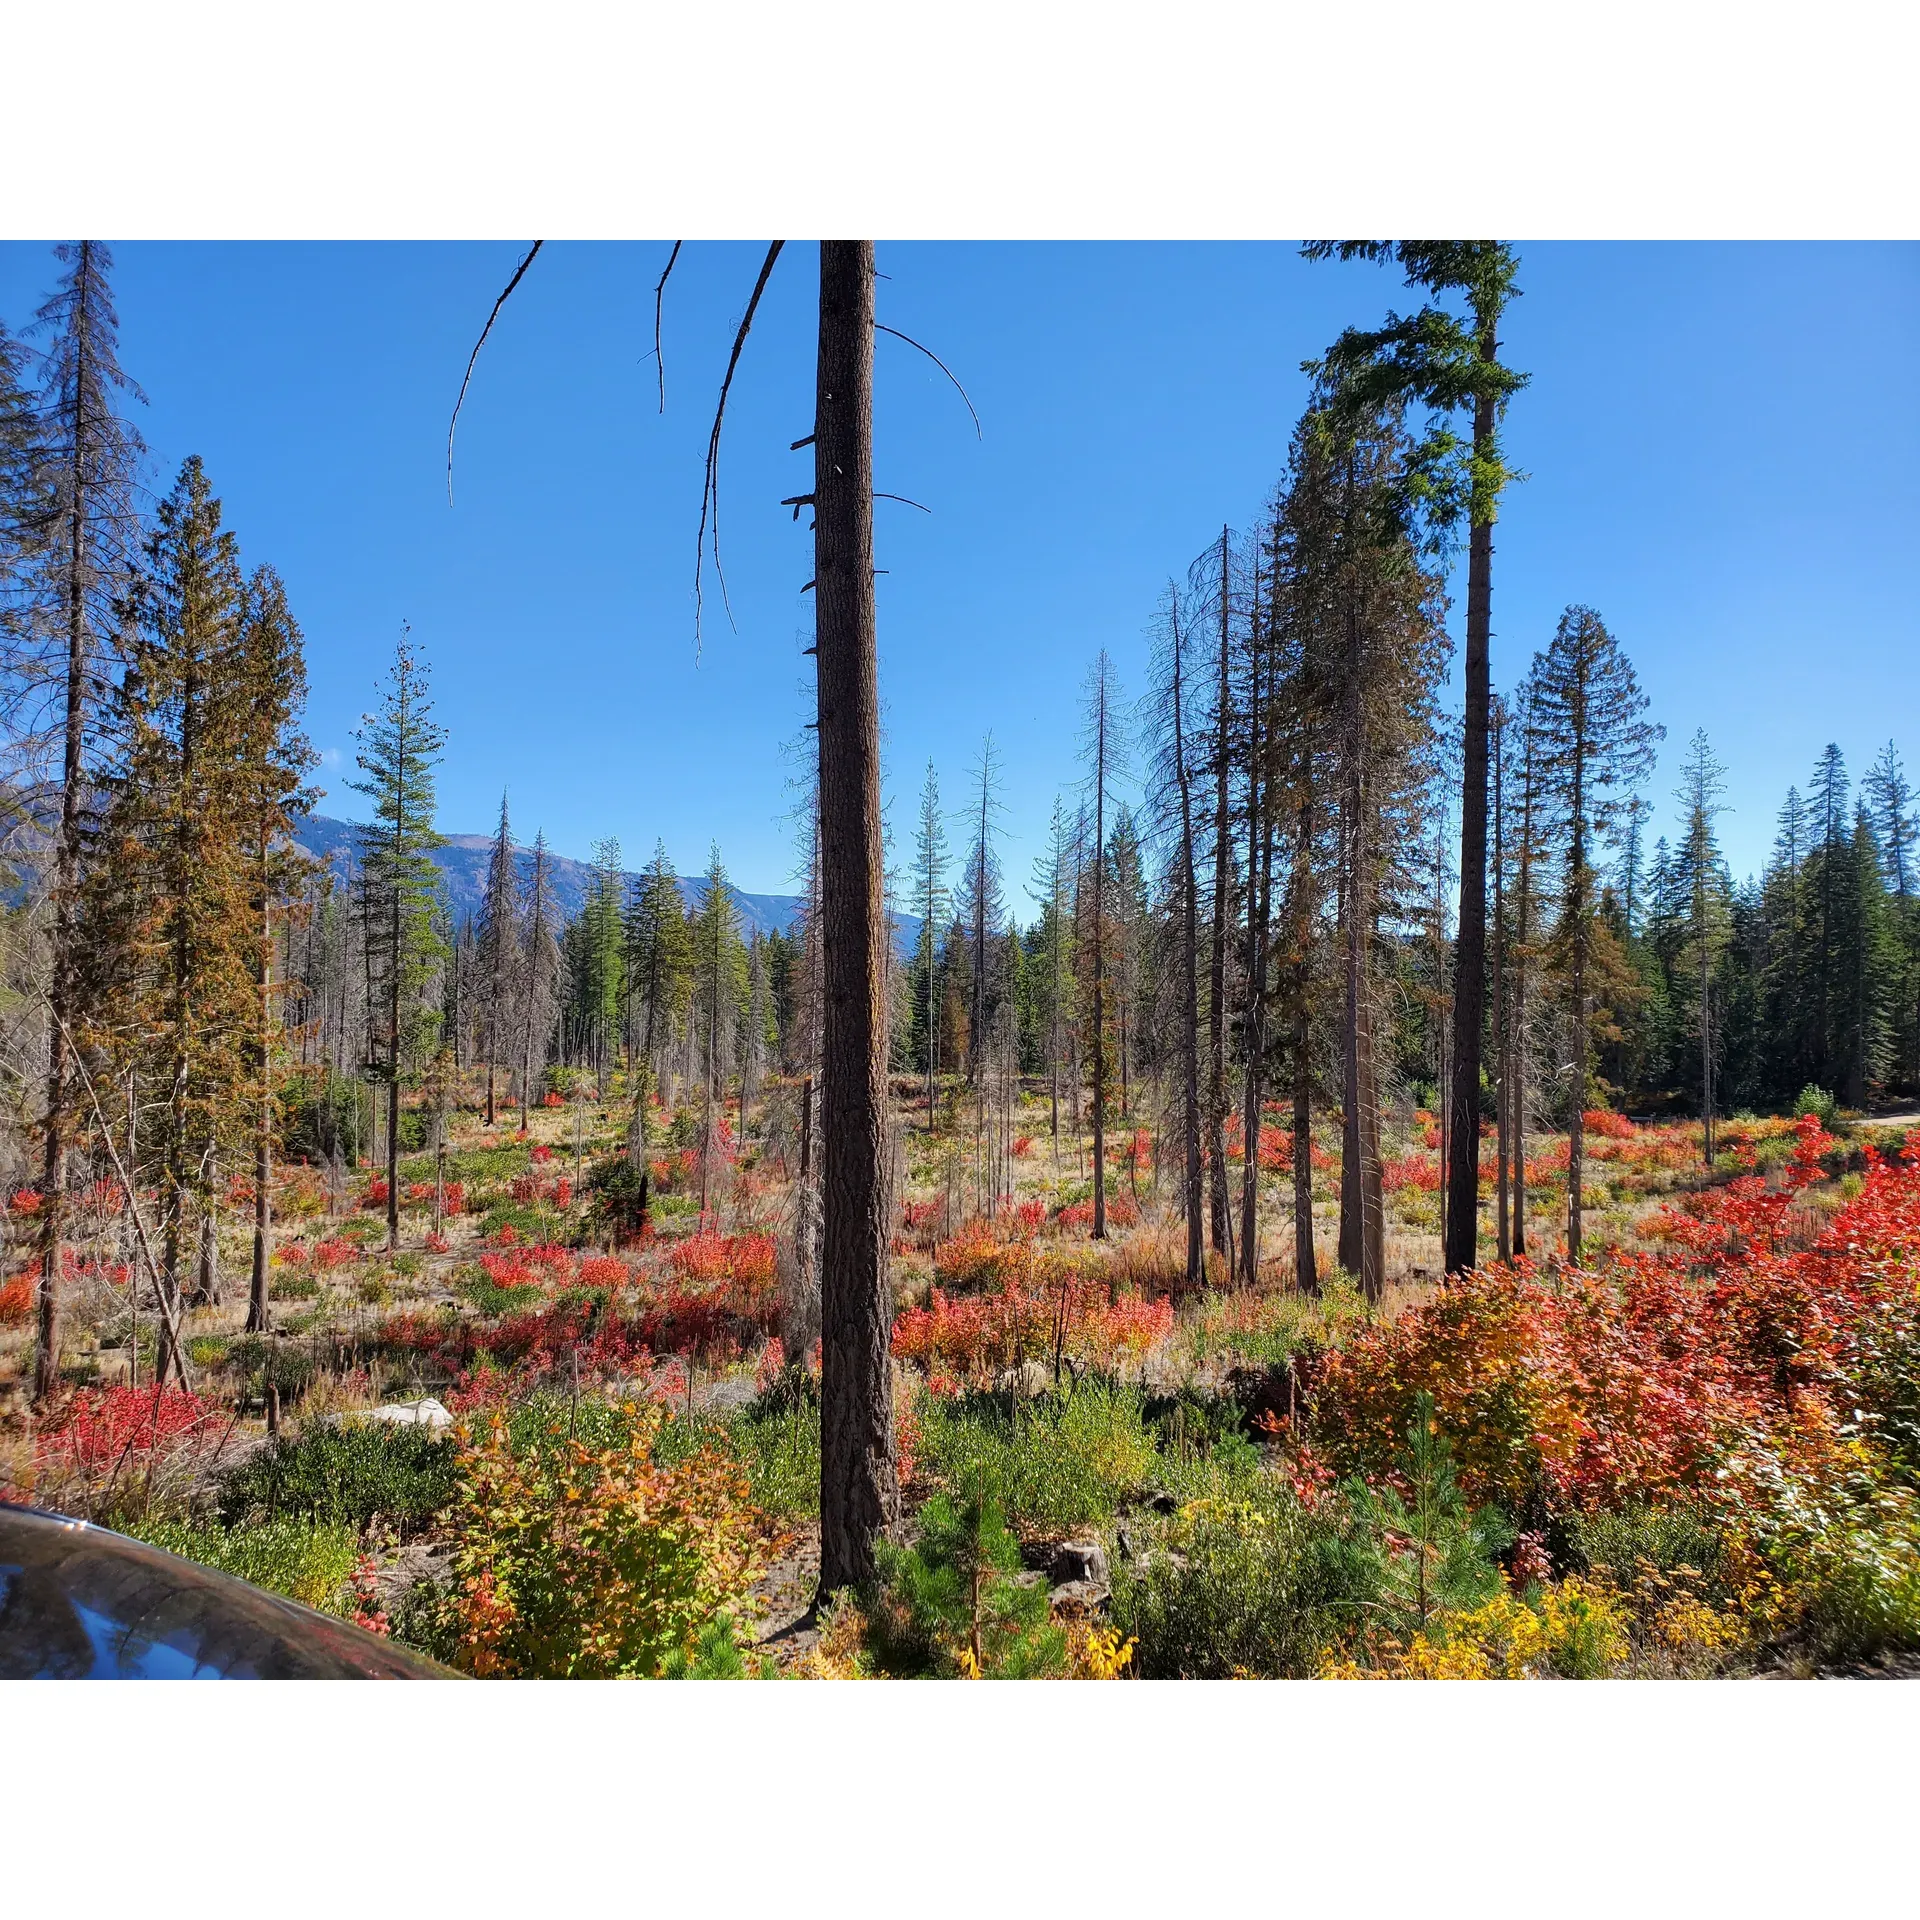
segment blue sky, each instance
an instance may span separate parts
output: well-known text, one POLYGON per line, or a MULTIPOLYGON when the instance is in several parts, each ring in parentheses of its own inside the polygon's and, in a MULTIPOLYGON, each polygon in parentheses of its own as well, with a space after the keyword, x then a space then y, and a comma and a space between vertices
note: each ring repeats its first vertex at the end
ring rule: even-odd
MULTIPOLYGON (((704 647, 695 659, 691 591, 704 443, 726 351, 763 249, 689 242, 668 291, 666 415, 656 412, 651 296, 666 244, 549 245, 496 325, 462 416, 453 510, 443 473, 446 421, 472 339, 525 244, 137 244, 117 248, 123 362, 151 396, 139 419, 162 487, 190 451, 203 455, 248 559, 280 568, 307 634, 314 743, 329 754, 324 810, 353 817, 351 728, 372 701, 403 617, 426 648, 451 741, 440 784, 443 829, 486 832, 506 785, 517 830, 578 856, 612 832, 636 866, 661 836, 682 870, 698 870, 716 838, 737 884, 783 891, 794 873, 789 752, 807 716, 808 537, 777 501, 806 487, 810 457, 786 450, 811 427, 813 249, 790 246, 764 300, 730 400, 722 470, 722 538, 736 631, 710 592, 704 647)), ((1920 637, 1912 575, 1920 513, 1920 246, 1526 244, 1507 357, 1534 378, 1509 415, 1510 457, 1531 476, 1508 495, 1494 559, 1494 680, 1510 686, 1570 600, 1596 605, 1632 655, 1669 736, 1650 791, 1665 826, 1681 750, 1702 725, 1731 772, 1723 838, 1736 872, 1763 861, 1783 791, 1836 739, 1856 776, 1891 734, 1920 778, 1920 637)), ((881 244, 880 317, 933 347, 969 387, 985 437, 936 369, 898 340, 878 341, 877 485, 934 509, 879 503, 880 635, 892 819, 901 852, 928 756, 955 811, 988 727, 1006 766, 1007 874, 1024 883, 1054 794, 1073 780, 1081 678, 1103 645, 1137 691, 1155 595, 1226 522, 1244 526, 1275 483, 1306 387, 1298 362, 1411 297, 1388 268, 1304 264, 1286 244, 881 244)), ((0 318, 22 327, 54 272, 43 245, 0 244, 0 318)))

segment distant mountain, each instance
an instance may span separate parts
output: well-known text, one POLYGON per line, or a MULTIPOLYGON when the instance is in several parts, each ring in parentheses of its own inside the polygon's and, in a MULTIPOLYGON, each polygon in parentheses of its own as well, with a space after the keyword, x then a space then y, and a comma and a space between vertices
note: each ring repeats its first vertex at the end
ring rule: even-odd
MULTIPOLYGON (((491 836, 451 833, 433 857, 444 876, 455 921, 479 914, 484 898, 491 836)), ((314 814, 298 824, 296 842, 316 860, 331 866, 337 875, 345 876, 358 829, 354 824, 314 814)), ((736 887, 731 889, 742 932, 790 932, 803 904, 797 895, 746 893, 736 887)), ((588 895, 594 871, 588 863, 556 854, 549 855, 554 897, 567 917, 577 914, 588 895)), ((919 920, 914 916, 895 915, 895 940, 908 952, 919 938, 919 920)), ((680 876, 681 897, 691 910, 705 901, 705 876, 680 876)), ((522 874, 528 870, 531 855, 524 847, 517 854, 522 874)), ((635 881, 639 876, 628 871, 622 880, 635 881)))

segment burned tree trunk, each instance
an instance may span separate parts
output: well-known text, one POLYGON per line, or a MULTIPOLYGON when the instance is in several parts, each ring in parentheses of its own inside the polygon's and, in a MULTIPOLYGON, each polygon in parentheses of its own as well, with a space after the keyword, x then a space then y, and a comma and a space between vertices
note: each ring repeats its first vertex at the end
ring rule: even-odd
POLYGON ((815 439, 815 576, 824 994, 822 1101, 822 1382, 821 1593, 869 1585, 875 1576, 875 1543, 900 1510, 893 1436, 888 1272, 885 945, 889 934, 884 907, 871 476, 874 259, 872 242, 822 241, 815 439))

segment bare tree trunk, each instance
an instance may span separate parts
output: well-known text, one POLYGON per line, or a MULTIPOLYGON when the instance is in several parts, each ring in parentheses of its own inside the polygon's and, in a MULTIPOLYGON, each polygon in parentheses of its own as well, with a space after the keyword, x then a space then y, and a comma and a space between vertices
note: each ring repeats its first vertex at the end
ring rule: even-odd
POLYGON ((1714 1093, 1712 1067, 1710 980, 1710 952, 1706 934, 1705 905, 1698 917, 1702 928, 1701 941, 1699 1035, 1700 1039, 1703 1099, 1703 1152, 1706 1166, 1711 1170, 1715 1161, 1714 1112, 1714 1093))
POLYGON ((1304 770, 1293 883, 1297 891, 1294 936, 1298 946, 1293 962, 1293 1113, 1292 1174, 1296 1286, 1311 1295, 1319 1292, 1312 1187, 1311 1130, 1312 1063, 1311 1056, 1312 813, 1312 771, 1310 763, 1304 770))
POLYGON ((1182 640, 1175 627, 1172 690, 1175 769, 1180 805, 1181 837, 1182 948, 1183 1194, 1186 1225, 1185 1284, 1197 1290, 1205 1281, 1198 1039, 1198 878, 1195 869, 1190 778, 1186 761, 1183 704, 1182 640))
POLYGON ((875 1543, 899 1515, 899 1493, 892 1422, 891 1311, 887 1264, 886 951, 872 530, 872 366, 874 323, 874 255, 871 241, 823 241, 821 255, 816 414, 815 564, 822 903, 824 945, 821 1593, 869 1586, 875 1577, 875 1543))
POLYGON ((272 935, 270 894, 267 890, 265 847, 262 843, 262 954, 260 988, 261 1002, 257 1065, 261 1080, 256 1092, 254 1159, 254 1224, 247 1332, 264 1333, 269 1329, 269 1268, 271 1244, 271 1188, 273 1099, 271 1075, 272 1051, 272 935))
POLYGON ((1504 838, 1502 720, 1496 715, 1492 720, 1492 794, 1494 918, 1493 991, 1492 1022, 1497 1080, 1496 1107, 1497 1160, 1496 1170, 1497 1256, 1504 1264, 1512 1255, 1508 1184, 1510 1116, 1510 1056, 1506 978, 1507 947, 1504 890, 1504 838))
POLYGON ((1258 1246, 1259 1151, 1264 1087, 1265 1022, 1274 834, 1270 766, 1264 782, 1260 772, 1272 749, 1258 718, 1261 706, 1257 656, 1249 723, 1249 890, 1246 1055, 1243 1133, 1242 1220, 1239 1251, 1242 1282, 1251 1290, 1257 1283, 1258 1246), (1257 883, 1254 849, 1258 848, 1257 883))
MULTIPOLYGON (((1475 517, 1470 529, 1467 633, 1464 664, 1465 714, 1459 926, 1456 947, 1451 1135, 1455 1143, 1448 1179, 1448 1206, 1444 1266, 1447 1273, 1470 1269, 1477 1263, 1479 1103, 1485 997, 1486 873, 1490 691, 1490 569, 1492 546, 1490 519, 1475 517)), ((1474 450, 1476 460, 1493 461, 1495 453, 1496 406, 1490 395, 1475 403, 1474 450)), ((1482 331, 1481 353, 1491 363, 1498 346, 1491 325, 1482 331)))
POLYGON ((1107 749, 1107 692, 1104 677, 1097 692, 1093 869, 1092 1016, 1093 1166, 1093 1214, 1091 1237, 1097 1241, 1106 1237, 1105 1154, 1106 1092, 1104 1030, 1104 873, 1104 807, 1107 749))
POLYGON ((1228 920, 1231 906, 1230 821, 1228 791, 1228 728, 1231 700, 1230 667, 1229 530, 1222 528, 1221 552, 1216 733, 1214 761, 1215 821, 1213 916, 1210 964, 1208 1131, 1210 1232, 1212 1249, 1226 1255, 1230 1239, 1224 1119, 1228 1111, 1226 1005, 1228 920))

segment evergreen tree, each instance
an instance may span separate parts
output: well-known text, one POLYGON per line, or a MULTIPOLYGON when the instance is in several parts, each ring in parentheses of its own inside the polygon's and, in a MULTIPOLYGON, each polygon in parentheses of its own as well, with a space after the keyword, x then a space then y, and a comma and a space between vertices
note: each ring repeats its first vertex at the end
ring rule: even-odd
POLYGON ((1865 804, 1857 807, 1851 837, 1822 857, 1834 872, 1834 1002, 1835 1089, 1847 1106, 1860 1111, 1884 1073, 1888 1056, 1888 1010, 1897 959, 1881 861, 1865 804))
POLYGON ((969 1081, 977 1078, 979 1059, 994 1009, 989 1002, 988 989, 993 970, 988 963, 988 941, 1004 920, 1001 874, 995 845, 1002 805, 999 795, 1000 772, 990 731, 983 741, 975 772, 977 795, 971 807, 972 839, 960 899, 968 926, 971 998, 968 1006, 969 1047, 964 1064, 969 1081))
POLYGON ((1895 745, 1890 740, 1863 783, 1876 845, 1891 898, 1889 904, 1890 970, 1888 1020, 1889 1068, 1894 1078, 1911 1090, 1920 1087, 1920 818, 1895 745))
POLYGON ((521 948, 519 970, 521 1132, 525 1134, 537 1053, 544 1067, 556 1015, 561 969, 559 910, 554 892, 551 856, 542 831, 537 833, 524 878, 519 910, 521 948))
POLYGON ((72 1055, 72 1030, 83 1015, 77 987, 85 963, 77 928, 79 892, 91 826, 87 791, 98 762, 102 712, 116 659, 121 607, 136 567, 141 536, 135 490, 145 445, 118 410, 117 396, 145 399, 117 362, 118 321, 109 285, 113 257, 100 241, 80 241, 55 247, 65 271, 55 292, 38 311, 33 331, 47 339, 33 425, 32 490, 26 523, 25 620, 14 628, 7 666, 9 728, 15 749, 34 769, 50 758, 61 794, 50 877, 48 1019, 33 1398, 42 1405, 57 1387, 59 1342, 57 1290, 65 1223, 68 1151, 77 1122, 80 1093, 72 1055))
POLYGON ((236 546, 198 458, 192 458, 161 505, 130 607, 129 658, 115 704, 120 752, 102 782, 107 799, 103 828, 87 873, 79 924, 89 949, 79 997, 93 1016, 85 1030, 102 1057, 161 1092, 165 1112, 149 1174, 159 1193, 163 1338, 157 1380, 183 1368, 171 1339, 180 1305, 220 1299, 213 1227, 219 1159, 251 1132, 258 1097, 248 1100, 248 1059, 263 1022, 258 972, 262 917, 246 841, 258 793, 248 779, 249 735, 258 732, 242 654, 246 594, 236 546), (197 1224, 200 1255, 191 1288, 184 1278, 189 1232, 197 1224))
POLYGON ((1540 790, 1547 824, 1563 838, 1560 944, 1566 965, 1572 1036, 1567 1248, 1570 1260, 1580 1259, 1582 1237, 1583 1111, 1591 1095, 1590 980, 1598 902, 1594 843, 1612 833, 1632 788, 1647 776, 1661 730, 1642 719, 1648 703, 1630 662, 1595 611, 1572 605, 1562 615, 1550 646, 1535 660, 1530 720, 1538 745, 1540 790))
POLYGON ((442 881, 430 854, 444 843, 434 828, 435 773, 447 736, 433 720, 426 665, 403 623, 382 706, 356 730, 357 764, 366 777, 349 784, 371 801, 373 819, 359 833, 371 1006, 379 1006, 378 1051, 369 1064, 385 1088, 388 1250, 397 1250, 399 1234, 399 1116, 402 1085, 413 1082, 440 1047, 440 1016, 430 993, 445 951, 436 914, 442 881))
POLYGON ((626 925, 626 975, 634 1001, 634 1114, 631 1136, 636 1164, 643 1158, 648 1142, 652 1093, 659 1080, 659 1060, 671 1032, 687 1011, 691 990, 692 942, 675 871, 662 841, 630 895, 626 925))
POLYGON ((490 1130, 496 1123, 496 1071, 503 1044, 511 1034, 520 954, 517 863, 507 798, 503 789, 499 821, 490 849, 476 945, 481 1044, 485 1063, 485 1122, 490 1130))
POLYGON ((1711 1167, 1715 1158, 1714 1101, 1715 1032, 1712 1013, 1714 974, 1731 934, 1731 888, 1712 823, 1723 810, 1724 772, 1702 728, 1693 737, 1677 794, 1687 826, 1678 856, 1675 886, 1685 896, 1685 919, 1681 942, 1681 975, 1694 999, 1705 1161, 1711 1167))
MULTIPOLYGON (((1322 377, 1349 419, 1359 419, 1384 404, 1415 398, 1440 416, 1471 407, 1472 443, 1464 474, 1469 547, 1460 904, 1456 956, 1453 1134, 1459 1143, 1448 1172, 1446 1271, 1472 1268, 1477 1252, 1478 1108, 1484 1013, 1492 530, 1501 492, 1514 475, 1504 462, 1497 432, 1507 401, 1527 380, 1499 362, 1499 324, 1515 292, 1518 256, 1496 241, 1310 243, 1307 257, 1395 259, 1411 287, 1464 297, 1466 319, 1434 304, 1371 333, 1348 330, 1327 357, 1322 377)), ((1457 446, 1451 431, 1440 425, 1406 466, 1403 485, 1410 492, 1430 487, 1437 470, 1457 446)))
POLYGON ((935 1081, 940 1059, 936 986, 938 930, 950 903, 946 875, 948 848, 934 763, 929 759, 916 831, 914 869, 914 910, 922 923, 913 968, 916 1038, 926 1078, 929 1135, 935 1128, 935 1081))
POLYGON ((732 1040, 743 997, 743 959, 731 886, 716 842, 712 847, 693 935, 703 1058, 703 1146, 701 1160, 701 1213, 709 1212, 711 1170, 718 1142, 717 1128, 732 1040))
POLYGON ((247 1331, 268 1330, 272 1224, 271 1207, 275 1112, 288 1050, 283 1008, 292 982, 274 978, 274 961, 298 897, 304 858, 291 839, 295 818, 309 811, 317 795, 301 782, 318 760, 299 725, 307 689, 302 637, 278 574, 263 566, 250 578, 241 624, 239 659, 242 705, 240 806, 256 929, 256 975, 259 999, 250 1065, 256 1120, 254 1146, 254 1226, 247 1331))
MULTIPOLYGON (((1103 649, 1088 674, 1082 739, 1086 797, 1092 808, 1092 836, 1087 870, 1091 881, 1089 961, 1089 1023, 1086 1043, 1091 1066, 1093 1179, 1092 1238, 1103 1239, 1106 1233, 1105 1160, 1109 1040, 1107 1014, 1109 891, 1104 829, 1110 794, 1125 765, 1117 678, 1110 658, 1103 649)), ((980 1004, 980 987, 976 981, 976 1005, 980 1004)))

